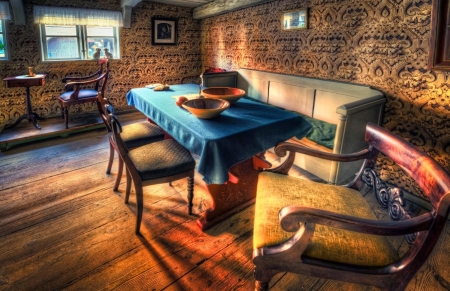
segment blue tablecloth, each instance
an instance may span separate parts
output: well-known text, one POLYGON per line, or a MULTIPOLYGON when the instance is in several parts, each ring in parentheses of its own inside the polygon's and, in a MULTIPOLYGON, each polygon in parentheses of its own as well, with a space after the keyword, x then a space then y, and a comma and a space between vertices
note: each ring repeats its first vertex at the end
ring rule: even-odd
POLYGON ((299 115, 261 103, 242 98, 219 116, 215 118, 206 120, 197 118, 186 110, 176 106, 174 96, 196 93, 198 92, 198 85, 192 84, 183 85, 171 85, 169 91, 155 91, 145 88, 136 88, 129 91, 126 97, 129 105, 133 105, 162 128, 181 144, 192 152, 199 155, 200 159, 197 168, 198 172, 203 175, 203 180, 209 184, 222 184, 228 181, 228 171, 232 166, 272 147, 280 142, 285 141, 294 136, 304 136, 312 126, 299 115))

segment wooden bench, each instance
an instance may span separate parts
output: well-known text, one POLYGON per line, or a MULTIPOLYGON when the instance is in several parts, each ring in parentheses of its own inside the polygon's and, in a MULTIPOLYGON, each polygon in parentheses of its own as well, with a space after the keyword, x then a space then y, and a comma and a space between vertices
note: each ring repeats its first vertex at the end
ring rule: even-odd
MULTIPOLYGON (((298 112, 319 122, 330 124, 335 126, 334 142, 330 148, 326 148, 319 142, 312 140, 291 140, 321 150, 341 154, 354 152, 367 147, 364 140, 365 126, 369 122, 381 125, 384 108, 385 100, 383 93, 368 86, 282 74, 246 69, 239 69, 235 74, 237 81, 237 87, 245 90, 248 97, 293 111, 298 112)), ((303 155, 297 155, 295 164, 300 167, 326 181, 333 184, 339 184, 354 176, 361 166, 360 161, 347 164, 343 164, 339 162, 322 160, 315 157, 310 157, 303 155)), ((233 80, 225 80, 231 84, 233 80)))

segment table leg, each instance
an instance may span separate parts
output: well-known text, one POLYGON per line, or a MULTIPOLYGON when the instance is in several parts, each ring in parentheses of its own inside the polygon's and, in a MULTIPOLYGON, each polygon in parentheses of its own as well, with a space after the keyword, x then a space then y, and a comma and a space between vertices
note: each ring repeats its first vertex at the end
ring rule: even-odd
MULTIPOLYGON (((265 158, 262 154, 261 156, 248 159, 232 167, 230 170, 235 176, 240 177, 238 183, 216 184, 209 184, 207 187, 209 193, 213 204, 211 208, 207 210, 203 213, 203 217, 197 220, 198 226, 203 230, 207 229, 226 218, 241 211, 255 202, 258 176, 262 169, 255 166, 254 159, 265 158)), ((269 162, 266 167, 270 167, 269 162)))
POLYGON ((14 124, 5 127, 5 129, 9 129, 14 127, 19 124, 22 120, 26 119, 36 127, 36 128, 40 130, 42 128, 37 124, 37 119, 42 120, 44 118, 40 118, 36 113, 32 112, 30 93, 29 87, 26 87, 26 109, 27 113, 26 114, 19 117, 14 124))

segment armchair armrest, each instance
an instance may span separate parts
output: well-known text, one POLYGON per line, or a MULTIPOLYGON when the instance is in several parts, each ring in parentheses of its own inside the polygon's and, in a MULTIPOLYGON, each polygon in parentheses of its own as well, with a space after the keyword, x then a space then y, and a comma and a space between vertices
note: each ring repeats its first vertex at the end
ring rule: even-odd
POLYGON ((87 81, 75 82, 71 82, 67 83, 64 87, 70 87, 86 85, 99 82, 104 76, 103 75, 95 79, 87 81))
POLYGON ((73 91, 70 98, 71 100, 75 100, 79 98, 78 97, 80 91, 84 85, 94 84, 95 82, 95 90, 98 90, 100 81, 104 78, 107 73, 103 73, 102 75, 95 79, 89 80, 90 81, 74 82, 70 82, 65 85, 64 88, 65 91, 73 91))
POLYGON ((294 162, 295 158, 295 153, 300 153, 311 156, 333 161, 346 162, 350 162, 369 158, 372 152, 368 149, 364 149, 358 152, 347 154, 337 154, 314 149, 297 144, 289 142, 281 142, 275 147, 274 151, 277 156, 282 157, 286 156, 286 155, 289 150, 289 156, 281 165, 276 168, 269 170, 272 172, 286 174, 292 166, 294 162))
POLYGON ((285 231, 296 232, 300 226, 299 222, 308 223, 315 223, 337 228, 353 231, 377 235, 387 235, 392 236, 403 235, 425 230, 429 229, 434 219, 431 213, 426 213, 414 218, 398 221, 384 221, 365 219, 341 214, 309 207, 295 206, 287 206, 282 209, 279 214, 280 224, 285 231))
POLYGON ((275 148, 275 153, 281 157, 285 156, 287 151, 300 153, 316 157, 333 161, 348 162, 364 159, 368 157, 370 153, 369 149, 365 149, 358 152, 347 154, 337 154, 323 151, 314 149, 297 144, 295 144, 288 142, 280 142, 275 148))
POLYGON ((62 80, 63 83, 72 82, 80 81, 85 80, 91 79, 97 76, 98 77, 101 73, 101 71, 98 71, 88 76, 81 76, 75 77, 77 76, 70 77, 72 76, 64 77, 62 80))

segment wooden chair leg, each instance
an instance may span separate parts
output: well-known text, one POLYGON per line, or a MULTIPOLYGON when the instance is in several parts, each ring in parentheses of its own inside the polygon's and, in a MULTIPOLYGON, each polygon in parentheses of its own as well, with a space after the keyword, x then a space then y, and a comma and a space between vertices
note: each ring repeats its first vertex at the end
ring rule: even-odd
POLYGON ((131 175, 128 170, 127 168, 126 171, 126 179, 127 177, 126 186, 125 203, 127 204, 129 199, 131 188, 131 181, 132 183, 131 175))
POLYGON ((269 288, 269 283, 267 282, 255 281, 255 291, 267 291, 269 288))
POLYGON ((107 168, 106 173, 106 174, 110 174, 111 172, 111 170, 114 158, 114 154, 115 150, 113 146, 111 140, 110 143, 110 154, 107 168))
MULTIPOLYGON (((124 165, 123 160, 119 157, 118 173, 117 174, 113 190, 116 191, 117 191, 118 188, 120 183, 123 172, 124 165)), ((128 188, 128 185, 127 186, 128 188)))
POLYGON ((192 176, 187 178, 187 184, 188 196, 187 194, 188 202, 188 214, 191 215, 192 215, 193 202, 193 198, 194 194, 193 195, 194 181, 194 177, 192 176))
POLYGON ((65 126, 67 130, 68 128, 68 119, 69 121, 68 114, 68 108, 66 107, 64 107, 64 112, 65 126))
POLYGON ((135 183, 137 211, 137 217, 135 233, 138 234, 140 234, 140 227, 142 219, 143 211, 143 190, 142 185, 137 185, 141 183, 135 183))

